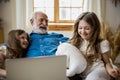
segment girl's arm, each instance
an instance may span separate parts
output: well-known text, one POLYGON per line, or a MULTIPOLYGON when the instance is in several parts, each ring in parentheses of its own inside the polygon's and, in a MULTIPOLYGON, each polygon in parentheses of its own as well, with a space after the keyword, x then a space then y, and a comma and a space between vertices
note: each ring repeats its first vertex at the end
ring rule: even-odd
POLYGON ((109 51, 107 52, 103 54, 102 53, 103 60, 105 64, 106 69, 109 75, 115 78, 119 76, 120 74, 120 73, 119 69, 115 68, 113 68, 109 60, 109 58, 108 54, 112 52, 109 51))

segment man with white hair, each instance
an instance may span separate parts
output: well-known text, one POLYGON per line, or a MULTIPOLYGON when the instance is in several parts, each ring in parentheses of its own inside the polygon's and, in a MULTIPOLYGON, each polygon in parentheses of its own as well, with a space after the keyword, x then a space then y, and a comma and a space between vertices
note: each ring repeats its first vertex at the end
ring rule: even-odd
POLYGON ((55 53, 59 44, 62 42, 66 42, 68 39, 68 38, 63 36, 62 34, 52 33, 48 33, 48 17, 45 13, 38 11, 36 13, 35 11, 31 19, 30 18, 30 22, 33 28, 32 33, 30 35, 31 43, 29 49, 28 47, 27 57, 33 57, 42 56, 46 56, 55 55, 55 53))

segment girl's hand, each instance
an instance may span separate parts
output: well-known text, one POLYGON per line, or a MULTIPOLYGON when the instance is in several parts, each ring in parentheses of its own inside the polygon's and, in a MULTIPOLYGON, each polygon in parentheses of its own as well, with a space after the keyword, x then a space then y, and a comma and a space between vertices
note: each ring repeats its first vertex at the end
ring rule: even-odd
POLYGON ((2 69, 0 69, 0 77, 6 77, 6 70, 2 69))
POLYGON ((108 71, 110 72, 108 72, 110 76, 114 77, 115 78, 119 77, 120 75, 120 70, 118 68, 114 68, 110 70, 108 71))

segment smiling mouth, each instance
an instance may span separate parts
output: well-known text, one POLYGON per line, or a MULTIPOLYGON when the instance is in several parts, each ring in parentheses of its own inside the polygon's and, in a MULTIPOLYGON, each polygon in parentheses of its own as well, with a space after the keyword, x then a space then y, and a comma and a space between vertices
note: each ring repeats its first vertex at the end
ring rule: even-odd
POLYGON ((43 29, 47 29, 47 27, 40 26, 39 28, 43 29))
POLYGON ((23 45, 27 45, 28 47, 29 43, 28 42, 24 42, 23 45))

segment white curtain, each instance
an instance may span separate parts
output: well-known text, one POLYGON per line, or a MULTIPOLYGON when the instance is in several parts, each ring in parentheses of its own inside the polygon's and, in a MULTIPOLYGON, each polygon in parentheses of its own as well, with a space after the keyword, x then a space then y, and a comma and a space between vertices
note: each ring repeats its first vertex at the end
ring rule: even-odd
POLYGON ((15 23, 16 26, 13 28, 23 29, 28 32, 30 32, 32 28, 31 27, 30 22, 29 24, 29 20, 33 11, 33 0, 14 0, 14 2, 11 2, 17 4, 11 7, 15 10, 13 14, 15 17, 14 19, 15 23))
POLYGON ((99 18, 99 19, 104 21, 105 13, 104 14, 105 10, 105 1, 103 0, 84 0, 84 13, 86 11, 95 12, 99 18))

